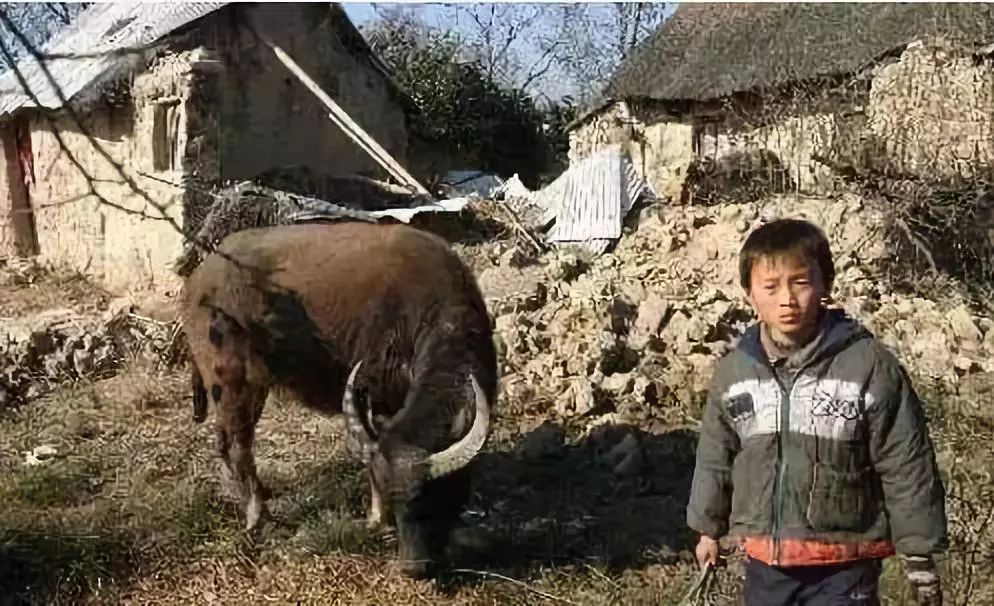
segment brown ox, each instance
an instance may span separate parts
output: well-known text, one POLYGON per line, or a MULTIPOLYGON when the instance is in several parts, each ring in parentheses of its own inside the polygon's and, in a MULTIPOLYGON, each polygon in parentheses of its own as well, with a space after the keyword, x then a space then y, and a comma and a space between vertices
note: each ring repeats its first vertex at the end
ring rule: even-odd
POLYGON ((254 430, 270 388, 278 385, 292 392, 305 406, 326 413, 345 412, 349 450, 368 464, 372 493, 369 521, 380 524, 389 507, 397 525, 401 566, 409 574, 423 576, 440 555, 469 494, 468 466, 489 435, 490 408, 496 393, 497 371, 490 319, 474 277, 442 238, 405 226, 345 222, 250 229, 232 234, 190 275, 184 287, 183 324, 193 359, 194 417, 199 422, 205 419, 208 395, 215 405, 217 449, 225 471, 238 487, 250 530, 265 513, 269 492, 257 477, 252 450, 254 430))

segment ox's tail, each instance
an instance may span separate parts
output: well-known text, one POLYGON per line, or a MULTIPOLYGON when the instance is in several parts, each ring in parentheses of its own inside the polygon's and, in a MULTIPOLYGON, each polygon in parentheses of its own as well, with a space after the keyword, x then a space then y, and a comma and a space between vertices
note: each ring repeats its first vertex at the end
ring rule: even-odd
POLYGON ((207 392, 201 373, 195 361, 191 357, 190 361, 191 369, 191 383, 193 403, 193 419, 195 423, 201 423, 206 420, 208 399, 207 392))

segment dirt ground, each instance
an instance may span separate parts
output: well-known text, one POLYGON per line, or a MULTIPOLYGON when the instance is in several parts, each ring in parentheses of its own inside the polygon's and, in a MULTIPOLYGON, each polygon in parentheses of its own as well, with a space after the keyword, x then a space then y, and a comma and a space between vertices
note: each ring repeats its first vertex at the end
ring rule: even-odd
MULTIPOLYGON (((257 450, 261 474, 274 487, 273 522, 256 538, 242 533, 239 515, 216 481, 209 425, 192 424, 185 376, 133 368, 111 379, 67 387, 23 409, 6 412, 0 421, 0 501, 0 586, 4 604, 208 604, 275 603, 330 604, 601 604, 676 604, 696 579, 691 559, 692 538, 682 521, 693 464, 694 432, 684 427, 652 435, 631 427, 613 426, 559 448, 529 449, 528 444, 554 444, 559 427, 548 423, 522 435, 518 420, 502 416, 494 440, 478 461, 476 486, 456 559, 462 570, 435 581, 412 582, 394 573, 388 562, 394 543, 390 534, 370 534, 362 523, 367 489, 362 471, 343 455, 338 422, 287 404, 270 403, 260 424, 257 450), (606 446, 627 434, 636 434, 646 449, 646 460, 637 473, 619 480, 598 461, 606 446), (56 453, 37 465, 25 465, 26 454, 47 445, 56 453)), ((990 471, 975 464, 987 455, 994 428, 974 428, 970 435, 948 433, 950 426, 940 421, 935 432, 949 480, 954 551, 944 564, 951 570, 947 588, 953 604, 994 604, 994 587, 990 580, 990 531, 992 492, 990 471)), ((740 572, 734 554, 729 569, 721 571, 711 604, 735 604, 740 572)), ((891 570, 885 584, 889 604, 902 604, 899 571, 891 570)))
POLYGON ((612 483, 610 470, 598 468, 593 439, 552 454, 550 461, 532 460, 514 451, 520 437, 506 418, 488 452, 479 461, 480 482, 470 505, 472 520, 464 536, 466 571, 437 582, 410 582, 393 573, 386 559, 394 545, 389 535, 371 536, 362 523, 366 486, 362 472, 344 456, 339 439, 339 421, 273 402, 266 410, 257 447, 261 473, 274 487, 273 524, 254 540, 241 532, 237 513, 216 480, 208 425, 193 425, 184 376, 135 368, 108 380, 63 388, 26 408, 7 412, 0 423, 0 495, 5 505, 0 521, 5 603, 253 603, 265 601, 315 603, 434 603, 457 604, 532 603, 546 594, 579 604, 608 599, 632 603, 665 603, 690 581, 686 534, 679 524, 692 456, 693 437, 686 429, 645 438, 659 472, 612 483), (48 445, 55 453, 36 465, 25 465, 26 453, 48 445), (484 575, 497 572, 516 581, 484 575))
MULTIPOLYGON (((512 397, 500 403, 494 435, 476 462, 476 484, 452 557, 458 568, 434 581, 411 581, 396 574, 389 563, 396 542, 389 532, 372 533, 363 525, 368 489, 362 470, 344 455, 339 419, 322 417, 289 403, 270 401, 259 427, 256 453, 261 477, 273 488, 273 521, 256 537, 241 531, 241 516, 217 481, 210 424, 193 424, 187 374, 135 362, 108 379, 70 383, 29 404, 0 413, 0 604, 678 604, 697 578, 692 558, 693 537, 683 521, 697 439, 691 419, 646 427, 607 422, 596 428, 549 418, 512 397), (627 439, 639 443, 642 457, 620 474, 610 452, 627 439)), ((953 545, 943 567, 948 605, 994 604, 994 485, 989 464, 994 425, 983 417, 959 415, 965 395, 923 390, 946 485, 953 545)), ((3 317, 65 303, 65 292, 79 292, 78 305, 100 307, 104 296, 63 276, 41 276, 32 284, 3 285, 3 317)), ((709 595, 709 604, 735 604, 741 580, 740 560, 733 552, 709 595)), ((888 561, 882 586, 886 604, 909 604, 899 562, 888 561)))

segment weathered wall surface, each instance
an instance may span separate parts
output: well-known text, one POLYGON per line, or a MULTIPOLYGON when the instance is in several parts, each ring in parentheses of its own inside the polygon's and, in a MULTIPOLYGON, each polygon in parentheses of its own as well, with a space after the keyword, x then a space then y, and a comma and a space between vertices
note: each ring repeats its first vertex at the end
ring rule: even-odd
POLYGON ((871 84, 846 90, 812 89, 800 94, 760 99, 737 96, 715 103, 698 103, 685 115, 692 128, 671 116, 634 111, 627 115, 619 102, 607 108, 570 133, 570 160, 578 159, 608 144, 622 143, 659 193, 675 199, 685 184, 686 168, 694 161, 691 190, 702 191, 697 183, 707 181, 704 189, 729 191, 749 181, 753 187, 766 180, 770 192, 794 192, 817 195, 830 193, 836 189, 839 167, 865 168, 931 179, 969 179, 994 174, 994 59, 950 46, 940 39, 910 44, 898 59, 882 64, 869 73, 871 84))
MULTIPOLYGON (((169 263, 179 251, 180 236, 155 207, 125 184, 112 164, 95 152, 87 137, 72 128, 67 119, 60 119, 61 134, 70 152, 93 179, 93 190, 115 206, 108 205, 90 191, 90 184, 61 149, 46 125, 37 123, 32 128, 35 143, 38 180, 31 192, 42 261, 69 267, 94 277, 109 290, 121 293, 149 290, 168 290, 178 284, 169 270, 169 263)), ((167 209, 166 215, 178 220, 181 213, 182 190, 136 174, 135 168, 144 158, 144 148, 128 136, 123 128, 129 119, 118 111, 100 110, 89 116, 95 140, 119 162, 155 204, 167 209)))
MULTIPOLYGON (((225 48, 218 49, 224 56, 225 70, 219 77, 219 90, 223 91, 219 121, 221 132, 220 170, 223 179, 249 178, 273 168, 292 165, 305 166, 320 173, 339 175, 355 173, 381 177, 383 170, 327 117, 329 111, 277 58, 269 48, 257 41, 248 28, 254 28, 279 46, 365 130, 402 165, 406 162, 407 135, 405 114, 399 103, 389 92, 385 78, 347 48, 331 18, 327 4, 256 4, 233 6, 238 19, 247 26, 227 30, 225 48)), ((217 24, 222 27, 229 23, 229 15, 218 15, 217 24)))
POLYGON ((640 125, 632 123, 632 117, 623 108, 623 103, 615 103, 593 116, 569 133, 569 148, 568 157, 571 162, 581 159, 610 145, 619 144, 629 147, 633 138, 633 133, 640 125))
POLYGON ((677 121, 663 111, 637 107, 629 110, 626 105, 616 103, 597 114, 570 132, 570 147, 568 156, 571 163, 610 145, 621 144, 632 160, 633 164, 661 198, 680 199, 684 181, 692 159, 692 128, 689 124, 677 121))
POLYGON ((971 54, 954 50, 937 41, 911 44, 898 61, 878 68, 873 80, 868 108, 868 129, 878 147, 870 157, 877 169, 886 169, 922 177, 972 178, 980 171, 989 173, 994 161, 994 69, 989 58, 979 61, 971 54))
POLYGON ((173 258, 181 252, 182 238, 177 228, 182 228, 183 190, 177 186, 184 172, 179 152, 186 144, 184 107, 190 100, 186 84, 188 56, 173 56, 157 60, 148 71, 134 78, 133 98, 116 105, 98 104, 81 117, 92 142, 68 115, 58 116, 56 126, 71 156, 81 165, 82 171, 60 147, 46 118, 35 118, 31 125, 37 182, 29 191, 36 218, 41 261, 71 267, 95 278, 109 290, 123 294, 147 291, 174 293, 180 282, 170 269, 173 258), (120 171, 138 186, 130 187, 120 171), (103 150, 111 161, 98 151, 103 150))
POLYGON ((787 190, 813 194, 830 193, 836 181, 834 167, 842 165, 927 178, 970 178, 990 173, 994 160, 994 65, 989 57, 979 61, 971 52, 958 51, 939 40, 912 44, 898 59, 874 68, 869 90, 856 89, 840 92, 813 90, 807 99, 786 98, 749 103, 734 97, 717 113, 718 123, 698 128, 697 156, 718 166, 713 170, 740 171, 751 167, 771 173, 770 164, 780 167, 787 180, 787 190))
POLYGON ((660 197, 675 200, 680 199, 689 168, 693 158, 693 127, 689 124, 678 122, 659 121, 645 126, 641 135, 643 140, 642 151, 642 160, 640 164, 644 177, 650 183, 660 197))
POLYGON ((16 248, 13 218, 13 190, 10 182, 11 164, 7 159, 6 148, 12 138, 8 125, 2 125, 0 129, 0 259, 15 256, 17 252, 16 248))
POLYGON ((794 95, 762 100, 734 98, 725 101, 719 111, 709 108, 706 114, 694 116, 698 123, 695 146, 698 163, 709 171, 711 178, 732 182, 753 179, 757 185, 764 181, 772 188, 771 192, 795 192, 811 194, 823 194, 832 192, 837 181, 832 165, 849 162, 860 139, 859 135, 864 126, 864 118, 861 112, 854 110, 866 93, 857 90, 841 95, 811 91, 811 95, 794 95))

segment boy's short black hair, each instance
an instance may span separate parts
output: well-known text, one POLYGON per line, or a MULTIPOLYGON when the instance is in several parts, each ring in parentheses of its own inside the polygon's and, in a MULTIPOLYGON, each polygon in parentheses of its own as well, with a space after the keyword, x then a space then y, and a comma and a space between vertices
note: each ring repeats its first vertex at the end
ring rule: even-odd
POLYGON ((805 220, 797 219, 779 219, 758 227, 747 238, 740 251, 739 260, 740 283, 747 292, 750 288, 751 274, 754 263, 761 258, 779 257, 786 255, 797 255, 809 262, 815 263, 819 269, 827 291, 831 291, 835 276, 835 266, 829 243, 823 232, 815 225, 805 220))

